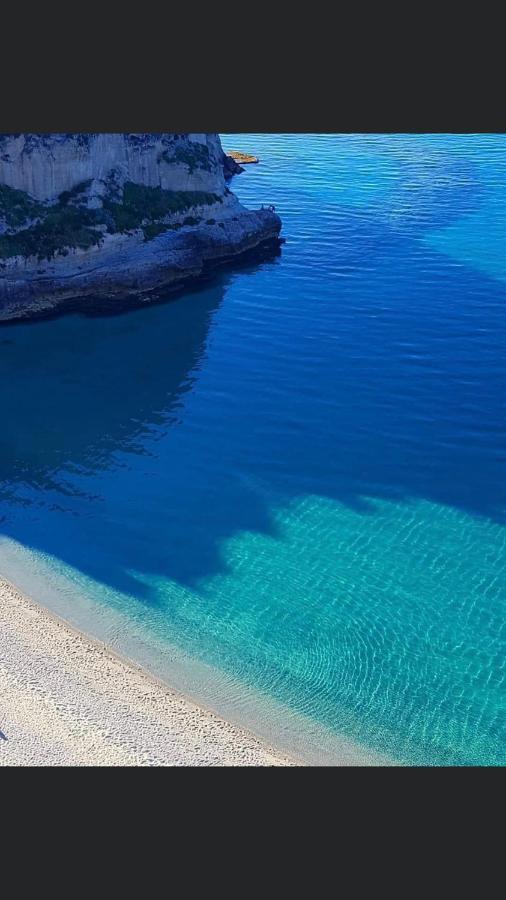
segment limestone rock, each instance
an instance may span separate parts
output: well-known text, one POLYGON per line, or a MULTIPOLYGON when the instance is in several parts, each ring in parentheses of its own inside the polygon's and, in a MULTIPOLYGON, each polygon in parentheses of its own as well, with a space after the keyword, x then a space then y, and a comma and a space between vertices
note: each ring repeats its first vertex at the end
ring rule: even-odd
POLYGON ((225 183, 232 173, 217 134, 0 134, 0 320, 47 314, 55 308, 86 303, 88 298, 102 296, 110 307, 111 298, 149 299, 159 287, 176 287, 202 274, 209 266, 267 246, 276 251, 282 222, 272 209, 246 210, 225 183))

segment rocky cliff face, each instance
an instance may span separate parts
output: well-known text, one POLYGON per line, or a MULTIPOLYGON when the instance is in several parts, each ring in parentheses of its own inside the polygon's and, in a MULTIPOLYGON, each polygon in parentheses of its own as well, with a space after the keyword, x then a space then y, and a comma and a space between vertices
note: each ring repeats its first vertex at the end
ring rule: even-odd
POLYGON ((27 193, 38 201, 55 201, 62 192, 69 191, 79 184, 90 181, 91 194, 103 194, 111 182, 120 185, 126 181, 167 190, 224 192, 223 152, 218 134, 129 134, 125 133, 63 134, 0 134, 0 183, 27 193))
POLYGON ((217 262, 270 246, 279 246, 280 218, 271 210, 247 211, 225 184, 229 174, 218 134, 0 134, 0 320, 50 313, 57 305, 102 294, 108 301, 115 296, 142 297, 160 287, 175 287, 200 274, 210 262, 217 262))

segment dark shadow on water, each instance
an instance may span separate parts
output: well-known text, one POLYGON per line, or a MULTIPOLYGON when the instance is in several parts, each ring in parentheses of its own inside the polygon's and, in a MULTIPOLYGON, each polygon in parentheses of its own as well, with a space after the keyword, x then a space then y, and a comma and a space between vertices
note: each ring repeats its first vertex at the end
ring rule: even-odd
POLYGON ((334 299, 321 312, 328 324, 318 332, 318 310, 304 300, 305 282, 287 281, 285 300, 300 304, 300 316, 278 323, 288 331, 281 366, 275 343, 265 343, 265 392, 242 383, 241 348, 234 348, 238 366, 221 369, 219 359, 210 378, 206 361, 215 333, 215 319, 234 278, 267 278, 282 292, 283 265, 276 262, 220 276, 212 286, 196 288, 174 303, 146 308, 118 318, 90 319, 75 316, 29 326, 14 326, 0 335, 0 420, 3 424, 0 454, 0 532, 60 559, 97 580, 151 603, 151 597, 135 573, 172 579, 194 588, 209 575, 223 571, 222 543, 244 530, 277 536, 271 507, 309 493, 337 500, 368 516, 374 512, 374 498, 406 502, 421 498, 504 523, 506 519, 504 364, 506 357, 506 292, 499 282, 426 249, 417 257, 415 241, 376 221, 343 211, 326 241, 333 241, 335 276, 334 299), (288 384, 293 375, 294 391, 276 389, 280 377, 288 384), (343 278, 340 269, 358 264, 353 278, 343 278), (370 289, 371 277, 383 286, 376 299, 370 289), (305 362, 317 345, 317 367, 305 362))
MULTIPOLYGON (((6 424, 0 443, 0 533, 61 559, 95 579, 142 598, 146 591, 129 569, 160 574, 189 583, 220 567, 219 543, 237 528, 275 532, 264 503, 250 494, 247 503, 234 511, 234 526, 230 533, 231 509, 235 504, 237 487, 225 477, 218 505, 194 506, 191 515, 184 472, 178 481, 176 469, 185 459, 176 462, 169 485, 163 485, 164 471, 142 473, 142 459, 148 468, 157 455, 158 443, 181 425, 186 395, 192 391, 204 358, 210 329, 233 274, 216 272, 210 282, 188 288, 182 297, 171 294, 167 300, 126 314, 98 317, 73 314, 31 323, 8 325, 0 344, 0 418, 6 424), (156 501, 160 489, 171 495, 167 518, 175 521, 176 537, 169 541, 148 514, 146 495, 152 491, 156 501), (115 496, 106 483, 111 470, 127 477, 115 496), (140 504, 128 510, 129 490, 140 504), (141 472, 134 472, 129 463, 141 463, 141 472), (105 483, 96 482, 103 474, 105 483)), ((241 276, 253 275, 260 263, 240 266, 241 276)), ((268 265, 275 266, 279 252, 274 252, 268 265)))

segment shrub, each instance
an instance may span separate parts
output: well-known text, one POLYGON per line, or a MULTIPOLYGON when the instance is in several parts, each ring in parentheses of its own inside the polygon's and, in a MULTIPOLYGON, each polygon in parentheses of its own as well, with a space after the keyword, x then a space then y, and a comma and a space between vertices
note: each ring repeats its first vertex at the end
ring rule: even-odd
POLYGON ((104 209, 111 214, 114 220, 116 230, 122 232, 140 227, 145 224, 153 223, 171 214, 182 213, 195 207, 203 205, 211 205, 222 200, 217 194, 195 191, 176 191, 164 190, 159 187, 149 187, 131 182, 126 182, 123 191, 123 202, 119 203, 109 200, 104 200, 104 209))
POLYGON ((9 228, 18 228, 30 220, 37 218, 43 214, 45 210, 44 206, 31 198, 28 194, 22 191, 11 188, 4 184, 0 184, 0 218, 3 218, 9 228))
POLYGON ((189 174, 193 174, 196 169, 202 169, 207 171, 211 171, 211 161, 208 146, 201 144, 193 143, 189 146, 183 147, 177 147, 171 152, 165 149, 159 158, 168 164, 179 163, 187 165, 189 170, 189 174))
POLYGON ((4 235, 0 237, 0 258, 7 258, 19 255, 24 257, 35 256, 40 260, 53 258, 55 254, 62 251, 66 248, 77 248, 86 249, 100 243, 102 236, 93 226, 97 224, 94 212, 70 207, 63 207, 55 206, 46 209, 46 215, 43 221, 27 229, 21 230, 11 235, 4 235))
MULTIPOLYGON (((73 202, 81 197, 91 182, 87 181, 75 186, 71 191, 62 192, 56 205, 49 206, 36 203, 26 193, 0 185, 0 213, 11 227, 17 227, 36 217, 42 220, 30 227, 0 236, 0 258, 7 258, 19 255, 26 257, 34 255, 41 259, 49 259, 69 248, 88 248, 101 243, 102 233, 96 229, 98 225, 105 225, 109 233, 123 233, 143 228, 145 241, 150 240, 167 230, 179 230, 181 223, 167 224, 161 220, 172 214, 181 214, 199 206, 211 205, 222 200, 217 194, 195 191, 173 191, 163 190, 159 187, 148 187, 128 182, 124 184, 122 202, 106 198, 103 202, 103 209, 90 210, 73 202)), ((196 225, 201 220, 188 215, 183 224, 196 225)))
POLYGON ((65 206, 70 202, 80 199, 82 194, 88 190, 92 182, 92 179, 88 179, 78 184, 68 191, 62 192, 59 196, 58 201, 60 205, 65 206))

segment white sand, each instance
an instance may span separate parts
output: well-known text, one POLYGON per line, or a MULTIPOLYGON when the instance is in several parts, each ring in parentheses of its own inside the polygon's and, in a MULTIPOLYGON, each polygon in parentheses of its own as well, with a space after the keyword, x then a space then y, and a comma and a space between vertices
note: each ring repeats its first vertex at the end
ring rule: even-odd
POLYGON ((276 766, 297 765, 242 729, 236 727, 169 690, 156 680, 64 623, 34 603, 5 581, 0 580, 0 766, 154 766, 276 766))

